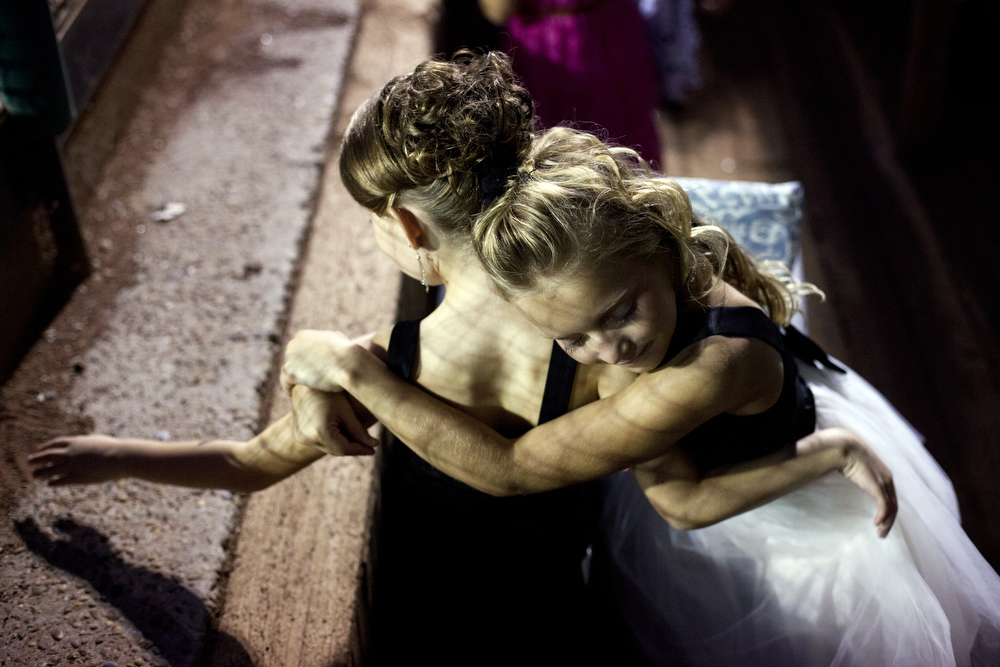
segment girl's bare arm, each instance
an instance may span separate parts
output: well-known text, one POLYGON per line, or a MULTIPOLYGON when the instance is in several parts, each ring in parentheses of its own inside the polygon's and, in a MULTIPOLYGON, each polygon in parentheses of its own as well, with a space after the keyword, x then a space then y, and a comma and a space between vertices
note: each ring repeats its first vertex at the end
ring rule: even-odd
POLYGON ((682 358, 679 369, 666 369, 642 377, 615 395, 592 403, 528 432, 520 438, 506 438, 477 420, 399 379, 368 353, 338 334, 310 332, 289 347, 283 372, 290 383, 299 368, 327 389, 346 388, 371 410, 374 415, 424 459, 454 477, 495 496, 529 493, 596 478, 631 465, 650 500, 662 515, 678 527, 691 528, 709 525, 766 503, 831 472, 841 471, 876 500, 879 509, 875 521, 881 536, 890 528, 896 512, 891 473, 857 436, 845 430, 829 429, 809 436, 796 444, 800 455, 786 461, 760 461, 702 477, 675 442, 722 406, 739 406, 759 392, 752 388, 760 365, 766 363, 770 350, 758 346, 743 355, 707 355, 703 367, 682 358), (744 368, 727 369, 726 364, 745 364, 744 368), (742 382, 751 388, 741 392, 738 387, 742 382))
POLYGON ((334 333, 299 332, 287 348, 282 376, 286 387, 300 382, 325 390, 347 389, 380 421, 430 463, 449 474, 487 492, 502 496, 547 490, 598 477, 666 454, 683 435, 720 412, 743 405, 756 375, 744 372, 745 379, 718 366, 732 361, 707 355, 711 363, 684 363, 639 377, 630 387, 613 396, 572 411, 517 438, 507 438, 459 410, 449 406, 400 379, 363 348, 334 333))
MULTIPOLYGON (((246 492, 260 490, 290 476, 326 454, 372 454, 372 439, 357 420, 339 432, 340 439, 321 449, 308 442, 297 440, 291 412, 250 440, 243 442, 220 440, 165 442, 132 438, 116 438, 98 435, 60 437, 44 443, 29 459, 33 477, 50 485, 89 484, 130 477, 166 484, 198 488, 219 488, 246 492)), ((298 402, 304 406, 324 404, 324 409, 343 415, 352 410, 345 395, 327 396, 303 386, 296 389, 298 402), (330 403, 338 403, 339 409, 331 408, 330 403)))
POLYGON ((876 501, 877 509, 874 522, 880 537, 886 537, 893 523, 898 509, 891 473, 856 433, 840 428, 829 428, 811 434, 796 443, 796 456, 789 458, 780 454, 702 476, 689 458, 680 451, 633 468, 632 472, 653 507, 673 526, 680 529, 693 529, 705 527, 765 504, 832 472, 841 472, 876 501))

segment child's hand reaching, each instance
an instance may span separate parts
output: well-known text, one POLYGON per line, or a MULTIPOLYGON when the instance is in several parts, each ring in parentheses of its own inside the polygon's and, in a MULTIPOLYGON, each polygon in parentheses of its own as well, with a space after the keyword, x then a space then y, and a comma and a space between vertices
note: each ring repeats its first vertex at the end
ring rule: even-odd
POLYGON ((344 393, 328 393, 316 390, 304 385, 295 385, 292 390, 293 418, 293 429, 295 440, 300 443, 314 446, 327 453, 335 456, 346 455, 372 455, 379 441, 369 434, 357 415, 348 395, 344 393))
POLYGON ((893 524, 898 508, 891 471, 856 433, 847 429, 839 428, 829 428, 815 432, 799 441, 796 446, 797 452, 800 456, 821 448, 841 448, 846 459, 845 463, 841 469, 842 474, 862 489, 876 501, 877 507, 875 522, 879 537, 886 537, 893 524))
POLYGON ((28 460, 33 478, 50 486, 61 486, 71 484, 93 484, 118 479, 122 476, 117 459, 120 441, 116 438, 98 435, 85 435, 54 438, 40 445, 37 451, 29 456, 28 460))

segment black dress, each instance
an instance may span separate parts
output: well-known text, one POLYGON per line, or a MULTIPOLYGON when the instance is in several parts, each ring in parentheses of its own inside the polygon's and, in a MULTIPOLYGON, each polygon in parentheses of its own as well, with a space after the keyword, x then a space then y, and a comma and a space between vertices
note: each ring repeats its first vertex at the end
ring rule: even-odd
POLYGON ((752 307, 727 307, 702 309, 680 315, 666 358, 671 359, 687 347, 710 336, 751 338, 762 340, 781 354, 783 365, 783 390, 774 405, 762 413, 746 416, 721 414, 704 423, 680 440, 679 445, 685 449, 702 471, 749 461, 789 447, 815 429, 816 413, 813 395, 798 371, 795 357, 818 362, 839 371, 819 348, 807 338, 790 327, 783 334, 762 310, 752 307))
MULTIPOLYGON (((381 510, 377 524, 370 652, 375 665, 453 665, 597 664, 596 637, 582 566, 596 518, 595 492, 586 484, 527 496, 504 498, 487 495, 437 470, 395 438, 386 450, 381 475, 381 510)), ((577 364, 554 345, 539 419, 540 423, 565 413, 577 364)), ((419 322, 402 322, 394 328, 388 351, 388 366, 409 381, 419 338, 419 322)))

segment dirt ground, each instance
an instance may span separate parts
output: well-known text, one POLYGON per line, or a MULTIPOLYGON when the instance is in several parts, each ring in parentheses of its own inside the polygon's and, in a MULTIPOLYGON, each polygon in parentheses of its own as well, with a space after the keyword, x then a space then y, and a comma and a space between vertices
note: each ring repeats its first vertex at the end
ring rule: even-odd
MULTIPOLYGON (((285 35, 299 36, 347 26, 352 17, 335 6, 300 3, 293 9, 274 4, 195 0, 171 8, 184 16, 178 30, 164 34, 148 22, 163 22, 163 3, 152 2, 136 31, 166 42, 148 81, 107 81, 62 147, 80 226, 92 259, 92 272, 0 391, 0 512, 15 520, 0 523, 0 664, 192 664, 212 645, 203 641, 212 616, 221 604, 234 515, 243 501, 229 492, 190 492, 130 482, 111 483, 70 492, 38 490, 29 480, 25 459, 41 442, 59 434, 92 432, 96 424, 83 405, 72 402, 73 386, 95 372, 86 354, 109 333, 120 294, 161 281, 180 281, 214 269, 211 257, 150 268, 151 254, 140 242, 183 222, 154 222, 148 206, 136 204, 150 174, 177 132, 176 122, 221 81, 248 79, 300 66, 294 58, 276 57, 265 48, 285 35), (120 108, 123 90, 136 102, 131 108, 120 108), (199 564, 218 562, 218 571, 199 572, 199 564), (101 95, 119 98, 108 105, 101 95)), ((234 333, 226 342, 228 348, 253 347, 266 355, 263 371, 248 389, 250 404, 217 420, 213 436, 246 437, 257 430, 268 409, 269 366, 280 350, 283 318, 234 333)), ((253 318, 256 296, 264 284, 287 300, 290 274, 276 271, 271 263, 247 253, 220 259, 222 272, 205 276, 203 299, 216 301, 212 290, 224 282, 227 293, 245 294, 247 299, 230 299, 225 319, 253 318)), ((295 205, 306 221, 314 204, 330 117, 328 111, 317 143, 303 148, 319 156, 301 166, 313 175, 313 197, 295 205)), ((150 289, 149 308, 166 313, 177 306, 161 291, 150 289)), ((210 385, 213 377, 242 369, 192 368, 210 385)), ((138 358, 157 373, 170 359, 138 358)), ((134 60, 144 58, 142 42, 119 57, 134 60)), ((91 396, 97 402, 120 389, 108 386, 91 396)), ((150 436, 170 438, 169 424, 150 436)), ((57 19, 69 10, 68 3, 57 3, 57 19)))

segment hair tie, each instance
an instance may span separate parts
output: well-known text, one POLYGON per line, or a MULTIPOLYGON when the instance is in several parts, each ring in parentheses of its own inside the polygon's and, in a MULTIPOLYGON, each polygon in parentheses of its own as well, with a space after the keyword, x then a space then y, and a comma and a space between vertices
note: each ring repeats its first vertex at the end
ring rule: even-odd
POLYGON ((505 161, 501 164, 492 164, 486 167, 480 177, 481 210, 485 211, 504 193, 508 179, 517 172, 516 160, 505 161))

